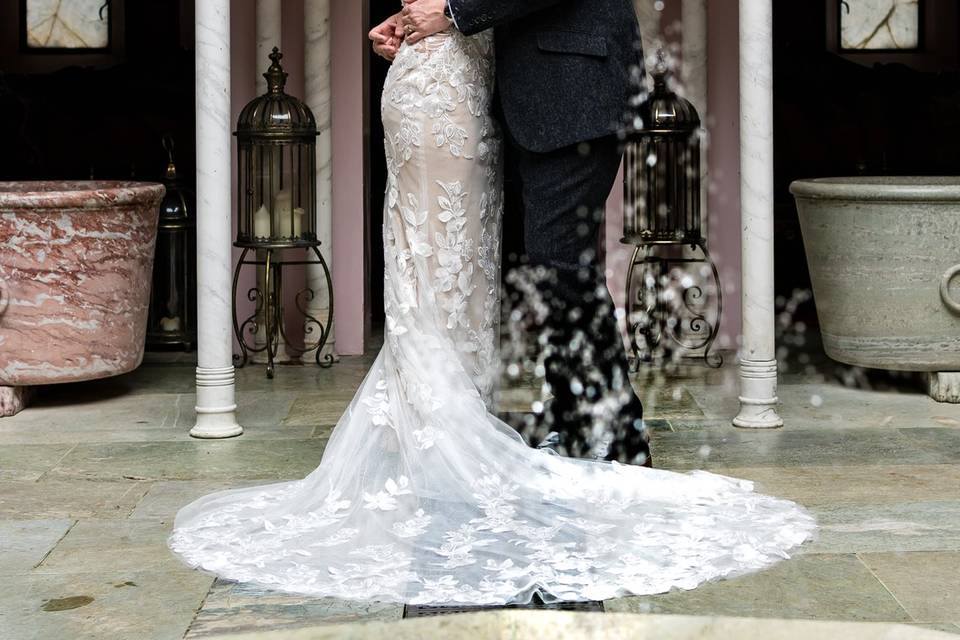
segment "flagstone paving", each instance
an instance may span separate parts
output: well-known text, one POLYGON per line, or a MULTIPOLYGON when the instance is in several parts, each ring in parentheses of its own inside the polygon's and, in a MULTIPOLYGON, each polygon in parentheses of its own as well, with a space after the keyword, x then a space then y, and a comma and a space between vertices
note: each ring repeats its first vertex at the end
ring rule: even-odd
MULTIPOLYGON (((281 366, 274 380, 267 380, 260 364, 238 371, 239 418, 247 432, 239 439, 215 442, 192 440, 187 433, 194 420, 193 363, 190 354, 151 355, 138 371, 120 378, 42 389, 33 407, 0 424, 0 636, 13 640, 41 638, 151 639, 211 637, 223 633, 282 630, 326 624, 399 620, 403 607, 291 596, 217 580, 181 565, 165 546, 176 510, 197 497, 224 489, 302 477, 317 465, 333 426, 363 379, 373 357, 345 358, 329 370, 311 366, 281 366)), ((737 408, 736 368, 730 355, 721 371, 685 363, 666 376, 651 367, 641 370, 634 380, 645 402, 657 467, 678 470, 701 468, 751 480, 763 491, 798 501, 810 508, 822 525, 817 539, 786 561, 764 572, 710 584, 692 591, 607 601, 607 611, 907 623, 919 628, 960 632, 960 406, 936 404, 906 377, 871 386, 870 377, 815 360, 817 370, 789 369, 780 386, 785 429, 769 431, 738 431, 729 423, 737 408)), ((501 411, 525 412, 536 395, 528 383, 504 390, 501 411)))

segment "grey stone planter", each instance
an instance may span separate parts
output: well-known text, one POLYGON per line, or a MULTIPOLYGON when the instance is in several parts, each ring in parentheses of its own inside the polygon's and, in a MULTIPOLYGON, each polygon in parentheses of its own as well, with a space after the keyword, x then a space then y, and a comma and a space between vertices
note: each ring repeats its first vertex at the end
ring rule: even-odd
POLYGON ((801 180, 790 185, 797 204, 825 350, 832 359, 852 365, 893 370, 930 372, 930 392, 939 401, 960 402, 960 315, 960 177, 865 177, 801 180))

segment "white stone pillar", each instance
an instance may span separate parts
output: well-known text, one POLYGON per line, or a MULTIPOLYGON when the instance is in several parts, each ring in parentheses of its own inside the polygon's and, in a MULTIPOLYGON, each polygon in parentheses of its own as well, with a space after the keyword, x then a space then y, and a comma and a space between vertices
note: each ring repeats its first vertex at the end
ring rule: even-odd
POLYGON ((256 0, 256 58, 254 67, 257 95, 261 95, 267 92, 266 80, 262 75, 266 70, 270 62, 268 57, 272 51, 273 47, 279 47, 282 51, 282 11, 281 0, 256 0))
MULTIPOLYGON (((701 117, 704 132, 708 131, 708 99, 707 46, 708 31, 707 14, 707 0, 682 0, 681 6, 682 40, 682 63, 681 76, 686 98, 692 102, 701 117)), ((701 155, 701 220, 704 234, 708 233, 708 157, 706 144, 701 155)))
MULTIPOLYGON (((305 101, 316 117, 319 134, 317 142, 316 171, 317 203, 317 234, 321 244, 320 250, 328 266, 332 264, 332 178, 330 34, 330 0, 304 0, 305 58, 305 101)), ((316 293, 307 308, 310 315, 325 323, 331 303, 323 270, 319 265, 307 265, 307 286, 316 293)), ((332 326, 321 357, 334 353, 334 336, 332 326)), ((313 330, 304 337, 309 341, 319 339, 319 329, 308 322, 305 328, 313 330)), ((303 360, 307 362, 316 359, 316 348, 303 354, 303 360)))
MULTIPOLYGON (((263 75, 270 63, 269 57, 274 47, 282 49, 282 0, 256 0, 256 57, 254 63, 254 70, 257 96, 267 92, 267 83, 263 75)), ((255 348, 265 350, 252 353, 250 360, 255 363, 264 363, 269 360, 265 348, 267 339, 266 334, 266 324, 262 311, 256 318, 257 330, 254 338, 255 348)), ((263 292, 266 300, 268 288, 264 266, 256 266, 257 288, 263 292)), ((292 360, 282 340, 274 360, 281 362, 287 362, 292 360)), ((257 251, 258 262, 266 262, 267 252, 257 251)), ((281 308, 280 318, 282 323, 285 316, 281 308)), ((282 308, 283 301, 279 299, 278 303, 282 308)))
POLYGON ((743 334, 740 357, 740 412, 732 424, 745 428, 774 428, 784 425, 777 411, 777 364, 775 346, 773 175, 773 155, 772 0, 739 0, 740 88, 742 283, 743 334))
POLYGON ((197 3, 195 14, 196 60, 197 226, 198 338, 198 365, 196 373, 196 424, 189 434, 199 438, 224 438, 239 435, 243 431, 236 419, 235 380, 232 358, 231 236, 232 228, 232 185, 230 59, 230 0, 204 0, 197 3))
POLYGON ((654 0, 634 0, 634 6, 639 22, 644 53, 649 68, 656 59, 655 54, 662 45, 662 40, 660 32, 662 12, 654 0))

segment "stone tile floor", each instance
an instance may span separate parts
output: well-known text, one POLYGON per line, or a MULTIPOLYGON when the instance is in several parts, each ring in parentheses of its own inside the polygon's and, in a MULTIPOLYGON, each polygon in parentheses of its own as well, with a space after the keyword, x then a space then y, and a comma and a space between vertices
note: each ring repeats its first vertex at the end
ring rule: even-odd
MULTIPOLYGON (((220 488, 302 477, 316 466, 332 427, 363 377, 372 357, 345 358, 333 368, 283 367, 271 382, 255 364, 239 371, 239 416, 247 431, 242 438, 217 442, 194 441, 186 434, 193 421, 193 364, 190 355, 152 355, 140 370, 116 379, 44 389, 29 410, 0 422, 0 636, 9 640, 54 638, 198 638, 233 632, 400 618, 402 607, 291 597, 224 582, 182 567, 164 546, 176 509, 194 498, 220 488)), ((754 480, 767 492, 796 500, 812 508, 823 526, 819 538, 792 559, 762 573, 659 596, 628 598, 605 603, 607 611, 895 622, 960 633, 960 406, 940 405, 927 398, 911 379, 850 372, 820 358, 797 372, 787 367, 780 388, 786 428, 774 431, 740 431, 729 425, 737 406, 736 368, 731 364, 716 372, 690 362, 665 375, 649 367, 636 376, 654 435, 654 454, 657 467, 681 470, 700 468, 754 480)), ((503 410, 522 411, 529 402, 522 388, 505 391, 503 410)))

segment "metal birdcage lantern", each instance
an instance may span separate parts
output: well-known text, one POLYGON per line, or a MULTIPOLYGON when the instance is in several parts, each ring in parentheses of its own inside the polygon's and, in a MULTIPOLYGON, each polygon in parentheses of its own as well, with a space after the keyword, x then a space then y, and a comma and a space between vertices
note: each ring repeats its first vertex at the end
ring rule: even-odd
POLYGON ((147 348, 154 350, 177 348, 191 350, 196 344, 196 255, 195 196, 178 178, 174 158, 174 143, 171 137, 165 136, 162 143, 168 154, 168 164, 164 181, 166 192, 160 206, 146 344, 147 348))
POLYGON ((242 250, 234 276, 234 330, 241 349, 236 364, 244 366, 252 354, 266 353, 268 377, 273 377, 275 360, 282 342, 286 352, 305 353, 316 350, 316 363, 325 367, 333 363, 333 355, 321 356, 331 328, 333 313, 333 292, 329 269, 319 249, 320 243, 317 238, 316 143, 318 132, 314 115, 304 103, 284 91, 287 75, 281 65, 282 54, 275 47, 269 57, 272 63, 264 76, 267 82, 267 92, 248 103, 240 113, 235 134, 238 142, 238 213, 236 246, 242 250), (318 264, 323 267, 329 302, 328 316, 321 320, 308 314, 307 303, 317 294, 310 288, 301 289, 295 297, 297 310, 304 316, 307 339, 316 335, 316 340, 302 348, 292 344, 286 335, 283 310, 283 270, 286 265, 318 264), (247 293, 247 299, 255 304, 255 312, 241 322, 237 313, 237 296, 241 270, 245 266, 255 266, 263 271, 263 279, 247 293), (299 249, 307 252, 306 259, 287 259, 286 252, 299 249), (254 338, 259 334, 266 337, 261 346, 254 338), (253 250, 256 259, 247 259, 253 250))
POLYGON ((658 347, 678 347, 683 354, 699 353, 710 366, 721 367, 722 356, 710 353, 717 334, 722 308, 722 293, 717 268, 709 253, 701 224, 701 120, 694 106, 669 88, 665 70, 661 66, 654 74, 654 89, 639 107, 639 126, 629 133, 625 149, 624 234, 621 243, 636 246, 627 279, 627 313, 635 362, 652 359, 658 347), (699 279, 684 276, 678 280, 671 275, 674 268, 687 269, 700 264, 699 279), (713 295, 709 295, 700 281, 713 278, 713 295), (644 274, 639 288, 635 288, 637 271, 644 274), (707 313, 712 302, 716 308, 715 313, 707 313))

